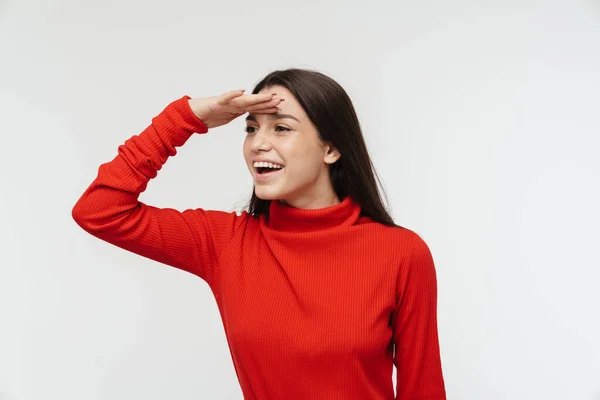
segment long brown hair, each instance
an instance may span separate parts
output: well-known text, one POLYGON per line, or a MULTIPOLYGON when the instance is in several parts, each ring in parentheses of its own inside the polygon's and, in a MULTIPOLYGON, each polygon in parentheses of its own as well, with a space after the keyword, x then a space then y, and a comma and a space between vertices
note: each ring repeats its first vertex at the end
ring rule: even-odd
MULTIPOLYGON (((304 69, 293 68, 284 70, 277 70, 270 73, 259 82, 253 90, 253 94, 259 93, 263 88, 278 85, 285 87, 293 94, 317 129, 322 141, 332 144, 342 155, 335 163, 329 166, 329 173, 334 191, 340 199, 349 197, 361 206, 361 214, 388 226, 397 226, 388 212, 381 198, 382 186, 367 149, 357 115, 348 94, 336 81, 320 72, 304 69)), ((258 199, 254 190, 247 207, 250 214, 256 217, 269 214, 270 200, 258 199)))

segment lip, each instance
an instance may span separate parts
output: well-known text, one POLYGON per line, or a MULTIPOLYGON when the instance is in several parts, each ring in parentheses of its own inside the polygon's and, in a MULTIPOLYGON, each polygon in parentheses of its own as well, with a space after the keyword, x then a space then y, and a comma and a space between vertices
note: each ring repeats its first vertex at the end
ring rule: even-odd
POLYGON ((254 178, 257 182, 266 182, 272 179, 277 177, 282 171, 282 169, 278 169, 280 170, 275 170, 267 173, 259 174, 255 169, 254 178))

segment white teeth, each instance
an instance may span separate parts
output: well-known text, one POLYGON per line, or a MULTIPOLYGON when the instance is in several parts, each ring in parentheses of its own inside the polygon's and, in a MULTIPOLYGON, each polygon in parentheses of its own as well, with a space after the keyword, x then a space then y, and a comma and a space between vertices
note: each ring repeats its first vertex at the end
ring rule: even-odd
POLYGON ((268 168, 279 169, 283 168, 283 166, 278 164, 275 164, 267 162, 254 162, 253 166, 256 168, 268 168))

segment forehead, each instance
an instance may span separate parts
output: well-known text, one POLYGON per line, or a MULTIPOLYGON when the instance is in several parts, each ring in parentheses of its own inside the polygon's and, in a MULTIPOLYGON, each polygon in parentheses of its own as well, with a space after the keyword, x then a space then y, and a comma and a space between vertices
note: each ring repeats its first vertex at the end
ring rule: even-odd
POLYGON ((278 85, 270 85, 272 86, 267 86, 262 89, 259 93, 277 93, 278 95, 285 96, 293 96, 290 91, 286 88, 282 86, 278 85))
MULTIPOLYGON (((292 116, 299 121, 297 123, 291 119, 285 119, 286 122, 298 124, 295 126, 300 128, 304 131, 312 132, 318 135, 316 126, 314 124, 308 116, 303 108, 292 93, 285 87, 278 85, 272 85, 264 88, 259 92, 260 94, 267 93, 276 93, 277 95, 285 100, 278 105, 279 109, 280 109, 279 114, 287 114, 292 116)), ((270 118, 265 114, 257 113, 251 114, 254 121, 262 124, 263 120, 270 118)))
POLYGON ((286 88, 282 86, 278 85, 273 85, 264 88, 258 93, 275 93, 285 101, 281 103, 278 107, 285 113, 289 113, 294 115, 299 118, 305 116, 304 110, 300 104, 291 92, 286 88))
MULTIPOLYGON (((296 126, 304 130, 317 131, 316 127, 310 119, 303 108, 291 92, 285 87, 278 85, 271 85, 262 89, 259 93, 275 93, 285 100, 278 105, 279 110, 280 108, 279 114, 287 114, 292 116, 299 121, 297 123, 291 119, 284 119, 286 123, 298 124, 296 126)), ((252 119, 260 124, 269 120, 269 118, 266 114, 256 113, 251 113, 252 119)), ((272 120, 277 122, 277 119, 272 120)))

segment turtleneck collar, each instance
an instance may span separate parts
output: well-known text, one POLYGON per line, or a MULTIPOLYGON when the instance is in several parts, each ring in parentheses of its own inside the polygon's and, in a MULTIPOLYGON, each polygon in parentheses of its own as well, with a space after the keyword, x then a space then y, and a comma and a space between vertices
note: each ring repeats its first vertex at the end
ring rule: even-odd
POLYGON ((268 227, 276 231, 299 232, 306 232, 323 230, 335 227, 354 225, 357 222, 360 216, 361 207, 347 196, 342 202, 335 205, 317 209, 306 209, 296 208, 277 201, 271 201, 269 210, 268 227))

